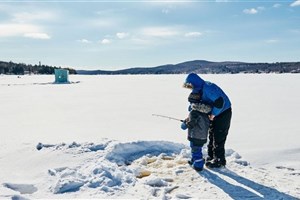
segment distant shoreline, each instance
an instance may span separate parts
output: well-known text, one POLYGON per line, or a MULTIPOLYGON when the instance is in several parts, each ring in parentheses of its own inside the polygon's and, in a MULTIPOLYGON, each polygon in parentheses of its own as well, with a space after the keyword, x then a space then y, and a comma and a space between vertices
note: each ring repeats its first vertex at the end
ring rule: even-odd
MULTIPOLYGON (((286 73, 300 73, 300 62, 287 62, 265 63, 258 63, 234 62, 230 61, 222 62, 215 62, 203 60, 196 60, 175 64, 170 64, 153 67, 142 67, 130 68, 118 70, 76 70, 72 68, 62 68, 69 70, 69 74, 90 75, 138 75, 147 74, 152 75, 175 74, 186 74, 190 73, 207 74, 237 74, 241 73, 248 74, 262 74, 275 73, 279 74, 286 73)), ((38 74, 54 74, 54 70, 62 67, 43 65, 35 65, 20 63, 6 62, 0 61, 0 74, 13 75, 38 74)))

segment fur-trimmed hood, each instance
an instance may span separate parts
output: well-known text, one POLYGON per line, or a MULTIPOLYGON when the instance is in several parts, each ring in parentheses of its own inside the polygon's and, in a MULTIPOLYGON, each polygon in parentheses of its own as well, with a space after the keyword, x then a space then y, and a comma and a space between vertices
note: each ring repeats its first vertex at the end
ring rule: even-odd
POLYGON ((194 87, 192 89, 194 90, 192 91, 196 93, 202 90, 203 86, 205 83, 205 81, 198 76, 198 75, 194 73, 190 73, 187 77, 185 81, 185 84, 190 84, 194 87))

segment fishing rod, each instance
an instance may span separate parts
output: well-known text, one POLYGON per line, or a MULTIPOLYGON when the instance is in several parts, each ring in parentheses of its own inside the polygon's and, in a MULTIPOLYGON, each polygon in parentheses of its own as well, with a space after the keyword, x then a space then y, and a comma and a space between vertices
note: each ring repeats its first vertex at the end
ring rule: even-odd
POLYGON ((179 119, 167 116, 163 115, 156 114, 152 114, 152 116, 160 117, 165 118, 172 120, 181 121, 179 122, 184 122, 184 120, 179 119))

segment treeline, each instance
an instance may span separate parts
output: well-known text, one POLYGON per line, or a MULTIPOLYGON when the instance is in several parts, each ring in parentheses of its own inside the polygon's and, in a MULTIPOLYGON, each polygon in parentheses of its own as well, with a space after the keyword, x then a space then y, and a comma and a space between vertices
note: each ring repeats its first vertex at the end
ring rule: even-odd
MULTIPOLYGON (((33 74, 54 74, 54 69, 58 69, 62 67, 49 66, 47 65, 34 65, 21 63, 7 62, 0 61, 0 74, 16 75, 33 74)), ((77 74, 76 70, 69 68, 62 68, 69 70, 69 73, 72 74, 77 74)))

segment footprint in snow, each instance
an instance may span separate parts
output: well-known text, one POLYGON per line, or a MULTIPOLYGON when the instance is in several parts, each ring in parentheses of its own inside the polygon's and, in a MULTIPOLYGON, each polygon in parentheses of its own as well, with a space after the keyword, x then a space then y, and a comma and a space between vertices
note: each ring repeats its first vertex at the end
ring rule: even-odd
POLYGON ((191 197, 187 195, 181 194, 177 194, 176 197, 180 199, 190 199, 191 197))
POLYGON ((18 195, 15 195, 11 197, 11 200, 30 200, 26 198, 18 195))
POLYGON ((18 184, 8 183, 4 183, 3 186, 7 188, 12 189, 12 190, 20 192, 22 194, 31 194, 37 191, 38 190, 34 185, 30 184, 18 184))
POLYGON ((285 169, 289 171, 294 171, 296 169, 293 168, 281 166, 276 166, 277 169, 285 169))

